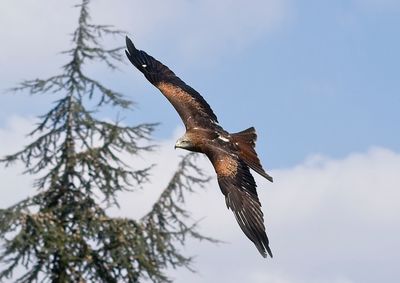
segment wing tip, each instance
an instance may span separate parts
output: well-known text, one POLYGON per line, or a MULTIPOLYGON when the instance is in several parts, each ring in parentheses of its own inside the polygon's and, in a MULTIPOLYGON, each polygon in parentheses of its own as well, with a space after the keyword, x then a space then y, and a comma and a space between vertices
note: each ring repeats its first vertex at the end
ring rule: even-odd
MULTIPOLYGON (((271 258, 273 258, 273 255, 271 250, 269 246, 266 246, 267 253, 268 253, 271 258)), ((265 257, 267 257, 266 254, 265 257)))
POLYGON ((269 175, 264 171, 265 174, 262 174, 263 178, 264 177, 271 182, 273 182, 273 177, 269 175))
POLYGON ((137 50, 132 41, 127 35, 125 38, 126 44, 129 54, 131 54, 133 51, 137 50))
POLYGON ((143 58, 142 52, 137 49, 131 39, 127 36, 125 37, 126 45, 125 53, 130 62, 140 71, 141 71, 143 74, 145 70, 143 67, 143 62, 147 59, 143 58))
POLYGON ((268 256, 272 258, 273 258, 273 255, 271 250, 269 246, 269 242, 267 237, 265 233, 265 238, 262 240, 255 241, 252 239, 251 239, 254 244, 258 250, 261 255, 265 258, 268 258, 268 256))
POLYGON ((259 252, 264 258, 268 258, 268 256, 272 258, 273 258, 273 255, 268 243, 255 243, 254 241, 254 243, 257 248, 259 252))

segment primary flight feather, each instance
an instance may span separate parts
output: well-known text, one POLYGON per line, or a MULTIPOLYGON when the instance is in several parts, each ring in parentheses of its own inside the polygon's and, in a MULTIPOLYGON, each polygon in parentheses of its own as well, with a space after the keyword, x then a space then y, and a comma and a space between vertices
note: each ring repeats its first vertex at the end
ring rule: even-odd
POLYGON ((238 133, 228 133, 218 123, 218 119, 209 105, 199 93, 184 82, 167 67, 143 51, 136 48, 130 39, 126 37, 127 50, 125 50, 127 56, 130 61, 138 70, 142 72, 149 82, 159 89, 170 102, 179 114, 186 128, 185 134, 176 141, 175 148, 181 148, 191 151, 203 153, 209 158, 215 169, 220 188, 225 197, 227 207, 232 210, 240 227, 245 234, 255 245, 262 256, 272 255, 265 229, 261 205, 257 194, 255 181, 250 172, 250 168, 272 182, 273 178, 265 172, 255 151, 256 130, 252 127, 238 133))

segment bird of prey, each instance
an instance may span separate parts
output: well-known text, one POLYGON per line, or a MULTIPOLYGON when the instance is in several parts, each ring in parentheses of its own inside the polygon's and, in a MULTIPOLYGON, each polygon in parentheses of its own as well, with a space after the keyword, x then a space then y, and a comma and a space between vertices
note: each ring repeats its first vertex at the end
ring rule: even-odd
POLYGON ((250 168, 272 182, 273 178, 265 172, 255 151, 256 132, 253 127, 237 133, 230 133, 224 130, 219 124, 216 116, 210 106, 198 92, 184 82, 172 71, 166 66, 145 52, 136 48, 130 39, 126 37, 127 50, 124 51, 131 63, 146 77, 148 81, 161 91, 177 111, 184 123, 186 130, 185 134, 177 140, 175 147, 205 154, 211 162, 216 172, 220 188, 225 197, 227 207, 232 210, 240 227, 245 234, 255 245, 263 257, 267 257, 267 253, 272 257, 269 241, 266 234, 261 206, 257 193, 255 180, 250 172, 250 168))

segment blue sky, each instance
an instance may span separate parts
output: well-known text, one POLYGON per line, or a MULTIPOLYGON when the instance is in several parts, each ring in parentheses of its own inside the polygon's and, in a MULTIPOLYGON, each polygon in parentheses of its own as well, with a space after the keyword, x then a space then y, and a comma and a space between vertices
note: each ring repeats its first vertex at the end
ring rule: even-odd
MULTIPOLYGON (((399 151, 400 136, 395 134, 400 118, 398 107, 400 100, 399 92, 400 40, 396 35, 398 30, 400 9, 395 1, 270 1, 270 5, 255 1, 253 7, 244 11, 243 21, 248 21, 254 10, 274 8, 281 14, 273 20, 266 20, 266 28, 256 27, 263 24, 263 13, 243 31, 235 33, 243 24, 239 18, 237 22, 228 15, 222 13, 212 18, 211 23, 219 24, 213 35, 213 27, 207 24, 207 11, 202 12, 198 17, 190 10, 198 1, 171 1, 177 6, 185 4, 185 9, 191 12, 192 22, 182 26, 187 19, 173 20, 169 28, 169 18, 153 20, 162 23, 143 31, 139 26, 138 32, 130 19, 136 14, 128 14, 120 25, 131 34, 137 46, 147 51, 167 64, 185 81, 201 92, 215 110, 222 124, 230 131, 238 131, 254 124, 259 132, 259 151, 269 168, 278 168, 293 165, 315 152, 341 158, 350 152, 364 150, 371 146, 383 146, 399 151), (200 43, 203 47, 185 51, 183 57, 180 51, 186 47, 200 43), (197 31, 203 38, 192 40, 197 31), (224 18, 228 18, 229 27, 224 25, 224 18)), ((8 41, 6 50, 1 56, 9 68, 3 68, 3 74, 17 62, 12 78, 5 76, 1 86, 6 88, 23 78, 44 77, 55 72, 64 58, 57 53, 67 47, 68 35, 74 24, 73 11, 68 11, 71 17, 62 18, 50 17, 48 27, 33 15, 24 25, 11 27, 13 34, 7 38, 7 22, 2 25, 8 41), (27 24, 34 25, 27 30, 39 35, 36 40, 32 35, 28 35, 29 43, 23 41, 27 24), (55 36, 60 43, 52 49, 43 45, 43 40, 51 41, 55 36), (24 57, 30 57, 30 63, 39 67, 25 70, 24 57), (43 71, 42 63, 55 60, 58 64, 52 64, 43 71), (59 21, 63 23, 61 31, 51 29, 51 25, 57 25, 59 21), (35 52, 41 56, 35 60, 35 52), (26 49, 32 43, 33 48, 26 49), (37 49, 46 49, 43 53, 37 49)), ((110 85, 121 90, 138 103, 138 111, 132 114, 126 114, 127 122, 151 121, 163 123, 156 134, 157 138, 166 138, 180 122, 175 112, 158 93, 133 69, 128 65, 123 67, 124 73, 109 74, 105 69, 97 77, 108 79, 110 85)), ((2 95, 0 103, 8 106, 0 112, 1 121, 13 114, 36 115, 46 109, 49 97, 29 99, 22 95, 14 96, 2 95)), ((102 20, 101 13, 96 17, 95 10, 103 8, 108 4, 101 0, 102 5, 92 7, 94 20, 102 20)), ((117 0, 114 17, 126 3, 117 0)), ((44 17, 48 11, 37 9, 36 17, 44 17)), ((105 21, 117 24, 122 19, 114 20, 110 14, 105 21)), ((13 18, 11 24, 18 24, 18 18, 13 18)), ((67 9, 71 5, 63 3, 62 9, 67 9)), ((115 39, 115 43, 124 44, 121 40, 115 39)), ((147 18, 146 23, 151 24, 152 19, 147 18)), ((265 12, 266 17, 275 12, 265 12)), ((145 8, 139 13, 148 13, 145 8)))
MULTIPOLYGON (((239 277, 254 282, 315 282, 353 282, 395 282, 394 275, 400 275, 393 268, 400 260, 389 248, 380 253, 378 259, 365 259, 368 255, 368 241, 358 249, 341 256, 332 251, 331 258, 325 258, 316 251, 310 253, 316 261, 304 259, 303 270, 296 270, 289 258, 298 258, 285 249, 287 243, 279 241, 281 233, 292 233, 296 223, 290 216, 290 208, 282 210, 286 202, 296 206, 298 201, 305 201, 299 211, 307 211, 307 206, 315 208, 314 213, 324 215, 329 219, 348 209, 348 213, 362 211, 359 219, 355 214, 344 227, 351 230, 363 221, 362 231, 372 224, 381 227, 382 234, 391 233, 392 238, 386 240, 389 246, 399 247, 395 236, 400 236, 393 223, 399 220, 399 211, 390 200, 400 195, 392 188, 400 183, 395 173, 399 171, 400 137, 398 130, 400 122, 400 40, 398 29, 400 25, 400 2, 394 0, 312 1, 271 0, 265 1, 188 1, 184 0, 164 1, 110 1, 98 0, 92 7, 94 22, 113 24, 128 31, 136 45, 169 66, 182 79, 200 92, 213 108, 224 128, 232 132, 255 126, 259 135, 257 149, 265 167, 272 170, 277 184, 267 185, 262 194, 271 228, 272 238, 276 242, 278 258, 269 269, 266 278, 261 271, 252 271, 253 277, 239 277), (305 170, 302 181, 287 183, 286 178, 298 178, 298 170, 305 170), (376 197, 365 202, 371 205, 359 210, 366 193, 376 197), (282 212, 288 213, 282 228, 272 219, 280 219, 282 212), (325 193, 329 195, 333 190, 335 203, 328 202, 325 193), (288 261, 281 263, 279 257, 279 247, 288 261), (390 202, 387 214, 380 212, 390 202), (289 192, 296 194, 300 198, 296 201, 289 192), (334 268, 344 271, 336 275, 334 268), (300 188, 309 190, 303 195, 300 188), (339 183, 342 177, 348 183, 339 183), (354 197, 354 203, 345 201, 354 197), (339 188, 349 188, 346 192, 339 188), (361 185, 365 190, 358 190, 361 185)), ((69 34, 75 26, 76 14, 69 1, 18 1, 4 1, 0 14, 0 36, 2 43, 0 58, 0 87, 6 89, 21 80, 52 75, 66 59, 58 52, 68 48, 69 34)), ((161 150, 169 157, 180 154, 172 149, 174 140, 182 129, 179 117, 163 97, 137 70, 126 63, 119 71, 112 73, 105 69, 90 67, 89 72, 139 103, 136 111, 123 114, 126 123, 162 122, 155 134, 156 141, 166 147, 161 150)), ((16 95, 4 94, 0 95, 0 126, 4 135, 18 132, 13 126, 23 124, 45 111, 54 99, 48 96, 30 97, 23 93, 16 95)), ((322 218, 316 219, 304 212, 303 229, 319 230, 312 223, 326 224, 322 218)), ((215 272, 210 265, 203 265, 200 257, 199 269, 208 281, 215 272)), ((340 236, 343 226, 333 218, 336 235, 340 236)), ((298 244, 307 247, 313 243, 313 239, 308 238, 298 244)), ((103 112, 104 117, 115 117, 115 113, 109 110, 103 112)), ((253 259, 252 246, 243 256, 253 259)), ((112 44, 124 44, 123 38, 114 38, 112 44)), ((369 240, 381 242, 375 231, 369 240)), ((177 274, 178 278, 189 278, 193 275, 177 274)), ((199 208, 200 217, 206 213, 199 208)), ((230 249, 221 248, 221 253, 230 249)))

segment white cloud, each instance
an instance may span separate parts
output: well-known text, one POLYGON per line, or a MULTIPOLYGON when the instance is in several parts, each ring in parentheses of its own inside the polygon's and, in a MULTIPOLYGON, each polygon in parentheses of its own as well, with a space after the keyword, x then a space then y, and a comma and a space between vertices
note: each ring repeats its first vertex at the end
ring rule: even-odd
POLYGON ((56 1, 46 0, 36 1, 22 0, 20 1, 2 1, 2 7, 0 10, 0 34, 1 42, 0 65, 3 66, 0 70, 1 80, 8 83, 2 83, 2 87, 9 87, 12 82, 31 78, 33 73, 36 76, 42 76, 50 71, 58 70, 62 63, 65 63, 65 56, 55 56, 60 52, 67 49, 70 42, 69 34, 72 32, 77 18, 77 10, 71 8, 76 1, 56 1))
MULTIPOLYGON (((180 62, 184 62, 188 65, 194 62, 202 64, 213 64, 225 52, 237 51, 252 44, 256 40, 268 32, 277 28, 284 22, 287 16, 287 0, 253 0, 245 2, 228 0, 214 1, 209 0, 201 1, 174 0, 170 1, 141 1, 117 0, 112 2, 104 0, 97 0, 91 2, 92 17, 94 22, 104 24, 110 24, 127 31, 132 34, 139 47, 151 51, 157 50, 161 57, 163 51, 180 58, 180 62)), ((73 5, 81 1, 60 0, 56 1, 46 0, 36 1, 22 0, 20 1, 5 1, 0 12, 0 37, 2 41, 2 51, 0 55, 0 66, 8 66, 0 71, 1 79, 8 82, 32 77, 32 73, 41 77, 53 73, 66 61, 65 56, 55 54, 70 48, 70 35, 76 26, 78 14, 78 9, 72 9, 73 5)), ((112 40, 112 45, 124 45, 124 37, 117 37, 112 40)))
MULTIPOLYGON (((241 232, 231 212, 227 210, 223 198, 214 179, 206 190, 189 196, 187 205, 193 213, 193 219, 205 218, 201 223, 201 232, 226 241, 229 243, 217 245, 190 241, 184 253, 197 255, 195 265, 199 273, 194 274, 181 269, 169 271, 177 282, 251 282, 276 283, 340 283, 377 282, 377 278, 384 282, 395 282, 400 274, 398 269, 400 244, 398 240, 400 233, 400 207, 398 203, 400 196, 400 154, 383 148, 372 148, 366 152, 354 153, 342 159, 334 159, 316 155, 309 158, 296 167, 279 170, 272 170, 275 182, 272 184, 257 177, 259 195, 262 202, 272 249, 274 253, 274 259, 263 259, 254 247, 241 232)), ((180 151, 173 151, 173 145, 182 129, 178 129, 173 138, 161 142, 160 150, 148 156, 132 159, 132 164, 139 167, 144 164, 158 163, 153 172, 153 183, 138 192, 120 194, 121 210, 113 209, 112 214, 139 217, 144 213, 168 181, 179 159, 180 151)), ((0 175, 8 186, 2 188, 0 198, 2 207, 10 204, 29 189, 30 178, 20 176, 21 167, 0 169, 0 175)), ((6 128, 0 129, 0 148, 2 154, 18 149, 24 143, 23 136, 29 129, 30 120, 12 118, 6 128)), ((200 158, 199 163, 212 173, 212 169, 206 158, 200 158)))

